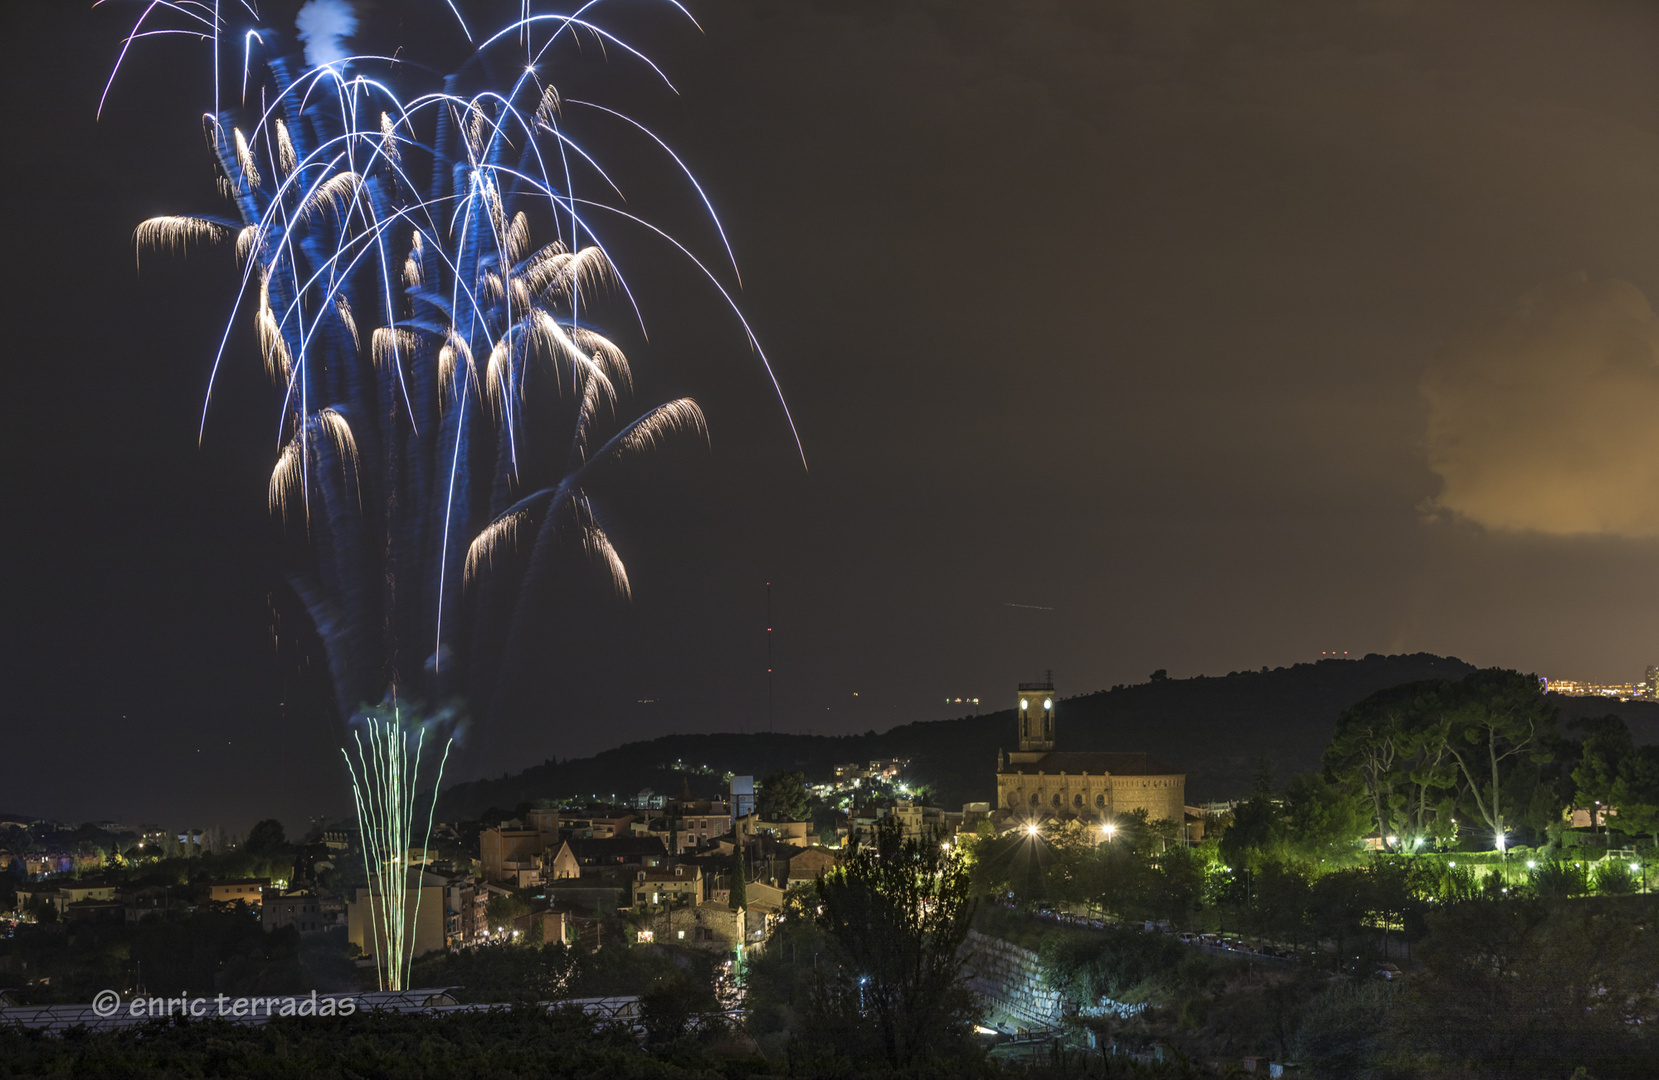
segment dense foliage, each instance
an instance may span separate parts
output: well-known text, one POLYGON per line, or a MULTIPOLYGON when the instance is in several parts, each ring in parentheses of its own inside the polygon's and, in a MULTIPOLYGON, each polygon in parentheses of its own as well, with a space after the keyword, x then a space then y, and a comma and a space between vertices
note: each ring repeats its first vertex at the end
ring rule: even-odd
MULTIPOLYGON (((934 834, 908 838, 891 815, 850 845, 837 867, 816 882, 811 921, 815 926, 815 944, 823 955, 806 998, 806 1020, 797 1034, 819 1052, 882 1058, 893 1065, 961 1054, 978 1010, 962 979, 962 947, 975 911, 962 852, 934 834)), ((778 941, 780 951, 794 942, 778 941)))

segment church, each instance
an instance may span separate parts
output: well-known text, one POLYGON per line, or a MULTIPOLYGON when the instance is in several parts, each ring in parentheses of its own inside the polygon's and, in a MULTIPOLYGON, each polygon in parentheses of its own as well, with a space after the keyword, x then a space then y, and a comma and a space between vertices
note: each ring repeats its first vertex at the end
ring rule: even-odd
POLYGON ((1135 752, 1084 752, 1056 750, 1055 689, 1051 680, 1019 684, 1017 698, 1018 749, 1005 755, 999 748, 997 774, 997 807, 1015 816, 1067 816, 1108 820, 1137 809, 1145 809, 1149 820, 1184 821, 1184 775, 1148 754, 1135 752))

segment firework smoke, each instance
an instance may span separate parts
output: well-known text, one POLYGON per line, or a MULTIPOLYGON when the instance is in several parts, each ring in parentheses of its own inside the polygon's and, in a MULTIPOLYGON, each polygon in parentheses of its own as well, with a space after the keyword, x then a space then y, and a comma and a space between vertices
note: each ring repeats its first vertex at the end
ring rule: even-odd
POLYGON ((357 15, 348 0, 309 0, 298 12, 295 21, 298 39, 303 43, 306 65, 315 67, 342 61, 349 55, 344 45, 344 39, 354 34, 357 28, 357 15))

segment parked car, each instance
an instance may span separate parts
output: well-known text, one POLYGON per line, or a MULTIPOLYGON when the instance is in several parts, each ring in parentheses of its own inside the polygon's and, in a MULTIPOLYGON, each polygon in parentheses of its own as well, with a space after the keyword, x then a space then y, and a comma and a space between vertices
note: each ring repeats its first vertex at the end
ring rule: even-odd
POLYGON ((1395 964, 1388 962, 1378 963, 1372 974, 1373 978, 1389 981, 1393 981, 1403 978, 1403 973, 1395 964))

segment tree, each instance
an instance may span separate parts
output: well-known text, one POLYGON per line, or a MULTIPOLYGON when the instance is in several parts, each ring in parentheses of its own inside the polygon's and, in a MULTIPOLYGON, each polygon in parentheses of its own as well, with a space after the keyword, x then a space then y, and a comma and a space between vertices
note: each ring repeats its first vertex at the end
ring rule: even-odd
POLYGON ((1631 835, 1648 834, 1659 846, 1659 746, 1649 745, 1640 748, 1627 757, 1611 793, 1611 803, 1617 806, 1621 831, 1631 835))
POLYGON ((1221 856, 1230 866, 1251 867, 1278 848, 1285 838, 1284 814, 1273 798, 1271 792, 1258 790, 1252 797, 1234 808, 1231 822, 1220 836, 1218 849, 1221 856))
POLYGON ((1445 716, 1447 736, 1445 746, 1457 764, 1477 813, 1490 829, 1498 846, 1503 847, 1511 821, 1501 794, 1505 769, 1526 760, 1542 763, 1552 755, 1539 747, 1542 737, 1553 729, 1554 709, 1546 701, 1540 684, 1534 677, 1496 668, 1473 672, 1462 681, 1445 716))
POLYGON ((803 773, 778 770, 763 778, 757 797, 756 811, 760 820, 774 822, 788 822, 806 820, 809 794, 803 773))
POLYGON ((510 894, 493 896, 486 904, 486 916, 489 926, 501 930, 510 930, 516 919, 530 913, 532 909, 531 902, 526 896, 516 892, 510 894))
POLYGON ((897 818, 889 816, 877 822, 866 838, 854 837, 840 864, 818 880, 816 887, 820 908, 816 918, 834 962, 815 990, 813 1034, 844 1050, 866 1041, 896 1066, 957 1051, 964 1046, 977 1010, 963 977, 961 951, 974 909, 964 857, 957 845, 945 845, 937 832, 906 840, 897 818))
POLYGON ((1354 854, 1366 831, 1368 802, 1355 786, 1330 780, 1316 772, 1293 776, 1284 791, 1287 822, 1286 845, 1294 854, 1306 858, 1340 858, 1354 854))
POLYGON ((286 845, 284 829, 280 821, 276 819, 266 819, 258 822, 251 828, 242 849, 249 855, 268 855, 280 852, 286 845))
POLYGON ((1444 716, 1453 684, 1441 679, 1383 689, 1344 711, 1323 761, 1333 775, 1361 786, 1371 803, 1371 816, 1378 838, 1396 837, 1395 847, 1410 846, 1411 839, 1433 834, 1439 793, 1456 786, 1456 769, 1448 752, 1444 716))
POLYGON ((741 911, 746 908, 746 885, 745 870, 742 852, 741 838, 738 838, 733 850, 731 873, 731 882, 728 902, 730 910, 741 911))
POLYGON ((1570 726, 1587 732, 1579 745, 1579 763, 1571 772, 1577 803, 1594 811, 1593 824, 1607 824, 1602 815, 1614 802, 1614 790, 1634 753, 1633 741, 1624 720, 1614 714, 1596 719, 1580 719, 1570 726))

